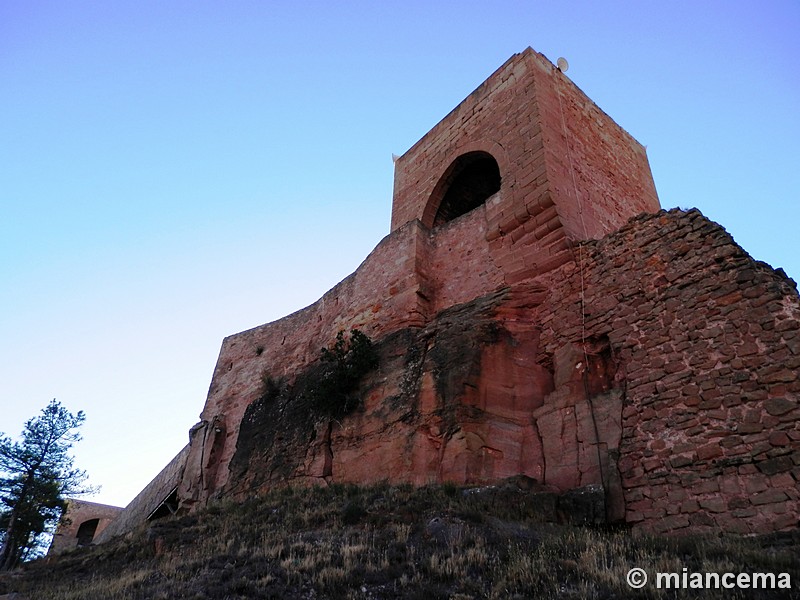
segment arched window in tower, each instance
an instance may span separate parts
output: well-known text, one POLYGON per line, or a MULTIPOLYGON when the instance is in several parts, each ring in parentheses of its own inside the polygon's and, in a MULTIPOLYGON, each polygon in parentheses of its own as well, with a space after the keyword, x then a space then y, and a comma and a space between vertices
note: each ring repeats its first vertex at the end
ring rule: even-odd
POLYGON ((501 177, 497 161, 487 152, 477 151, 464 154, 455 159, 437 184, 431 198, 431 206, 437 207, 431 226, 435 227, 444 224, 477 208, 500 189, 501 177))

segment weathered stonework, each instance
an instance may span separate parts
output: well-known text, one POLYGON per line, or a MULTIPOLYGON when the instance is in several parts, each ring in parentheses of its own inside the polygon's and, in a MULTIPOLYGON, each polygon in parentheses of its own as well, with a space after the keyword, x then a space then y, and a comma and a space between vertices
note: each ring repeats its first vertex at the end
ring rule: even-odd
POLYGON ((609 341, 618 380, 624 391, 618 466, 628 523, 660 532, 689 528, 693 531, 716 530, 746 533, 796 528, 800 514, 800 379, 800 301, 795 283, 783 273, 750 258, 720 226, 705 219, 698 211, 671 211, 637 217, 610 237, 580 245, 576 262, 549 276, 548 310, 539 320, 542 330, 538 362, 546 362, 568 343, 589 345, 600 339, 609 341))
POLYGON ((126 534, 142 524, 152 520, 175 512, 178 508, 177 489, 183 475, 189 451, 188 444, 160 472, 125 508, 116 507, 84 501, 70 499, 62 519, 58 526, 47 554, 57 554, 81 545, 103 543, 119 535, 126 534), (87 538, 89 530, 92 534, 87 538))
POLYGON ((800 306, 794 282, 744 253, 724 230, 695 211, 672 211, 637 217, 613 235, 576 246, 576 259, 532 283, 525 281, 444 311, 422 328, 404 328, 380 339, 381 368, 362 382, 364 409, 339 423, 316 419, 307 406, 274 403, 243 423, 225 494, 243 495, 282 483, 366 482, 386 479, 420 484, 435 481, 483 484, 521 473, 561 491, 599 483, 607 489, 607 517, 659 532, 684 529, 760 532, 796 527, 800 511, 800 413, 796 372, 800 362, 800 306))
POLYGON ((51 542, 48 552, 50 554, 58 554, 86 545, 96 542, 101 533, 109 526, 123 510, 122 508, 92 502, 70 499, 67 503, 66 510, 51 542))
MULTIPOLYGON (((447 309, 537 278, 574 260, 574 242, 608 234, 642 211, 658 211, 659 205, 643 148, 608 117, 546 59, 529 49, 507 62, 403 156, 397 159, 391 231, 356 271, 312 306, 278 321, 225 339, 199 426, 194 431, 190 461, 178 495, 187 507, 237 484, 228 480, 244 411, 259 397, 263 372, 290 381, 319 359, 320 348, 329 345, 338 331, 358 328, 377 340, 408 329, 408 339, 441 334, 436 328, 447 309), (437 212, 445 201, 446 188, 458 180, 458 167, 476 157, 496 161, 501 179, 498 190, 472 210, 446 223, 437 224, 437 212)), ((433 449, 420 446, 412 457, 408 444, 393 441, 391 432, 373 439, 372 445, 395 447, 404 467, 382 472, 359 459, 368 454, 374 459, 372 448, 349 442, 350 452, 334 452, 333 464, 344 464, 348 479, 364 481, 386 476, 418 482, 447 479, 466 481, 472 479, 459 471, 475 472, 471 452, 495 457, 478 459, 488 465, 497 462, 503 467, 486 467, 479 480, 520 473, 541 477, 536 465, 518 452, 535 452, 522 441, 532 436, 530 411, 542 405, 553 376, 529 361, 539 342, 536 328, 519 332, 512 321, 507 336, 513 345, 501 351, 494 346, 470 358, 476 362, 466 385, 483 386, 487 413, 499 412, 498 422, 475 424, 482 433, 463 430, 445 444, 433 424, 415 425, 413 431, 430 438, 433 449), (488 436, 497 445, 513 444, 506 452, 478 441, 488 436), (430 452, 441 453, 444 467, 431 464, 430 452)), ((437 411, 437 394, 429 377, 417 382, 422 415, 437 411)), ((374 432, 386 430, 386 416, 374 417, 370 425, 346 425, 330 434, 364 438, 363 426, 374 432)), ((396 392, 399 382, 391 379, 367 401, 367 414, 396 392)), ((312 457, 302 476, 314 480, 324 476, 312 467, 320 461, 312 457)), ((528 313, 533 305, 514 310, 528 313)), ((317 441, 327 436, 317 431, 317 441)))
POLYGON ((396 162, 391 230, 356 271, 311 306, 277 321, 225 338, 199 424, 192 428, 176 496, 184 510, 222 496, 242 497, 277 485, 388 481, 421 484, 436 481, 483 484, 522 474, 559 493, 587 486, 604 489, 606 518, 649 530, 759 532, 795 528, 800 517, 800 380, 800 302, 794 282, 744 253, 723 229, 695 211, 661 211, 643 148, 597 107, 547 59, 529 49, 513 57, 396 162), (360 381, 358 410, 336 420, 314 411, 305 393, 320 368, 320 348, 330 346, 339 331, 357 328, 373 339, 380 365, 360 381))

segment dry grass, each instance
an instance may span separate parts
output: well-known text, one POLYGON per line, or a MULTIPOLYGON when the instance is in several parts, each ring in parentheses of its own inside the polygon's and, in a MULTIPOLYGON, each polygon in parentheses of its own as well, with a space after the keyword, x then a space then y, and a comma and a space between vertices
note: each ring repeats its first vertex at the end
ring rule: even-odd
POLYGON ((23 571, 0 578, 0 594, 16 590, 29 598, 61 600, 123 599, 350 598, 665 598, 688 597, 721 598, 786 598, 799 592, 771 592, 717 590, 681 595, 647 587, 640 592, 631 590, 624 581, 627 571, 635 565, 649 572, 670 571, 790 572, 795 586, 800 582, 800 536, 765 539, 726 537, 660 538, 543 523, 533 496, 514 490, 499 489, 481 494, 463 494, 452 486, 380 486, 363 488, 351 486, 305 489, 283 489, 242 503, 226 502, 215 504, 200 514, 156 522, 127 538, 73 552, 52 561, 29 564, 23 571))

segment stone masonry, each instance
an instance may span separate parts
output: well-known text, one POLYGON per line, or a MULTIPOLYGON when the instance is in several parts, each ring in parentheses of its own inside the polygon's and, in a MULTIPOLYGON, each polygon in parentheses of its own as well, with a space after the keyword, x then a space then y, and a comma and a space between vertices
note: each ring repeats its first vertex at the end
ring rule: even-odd
POLYGON ((579 260, 555 274, 542 323, 541 362, 570 340, 590 346, 597 340, 609 340, 618 379, 624 387, 618 467, 624 496, 626 522, 659 532, 683 530, 752 533, 794 528, 800 517, 800 379, 800 304, 795 283, 783 273, 750 258, 721 227, 705 219, 697 210, 686 212, 675 210, 635 218, 612 236, 580 246, 579 260))
POLYGON ((193 430, 192 448, 180 492, 184 505, 205 501, 228 483, 230 462, 236 450, 237 431, 247 408, 259 394, 262 372, 268 367, 272 376, 290 378, 319 358, 319 348, 329 345, 338 331, 358 328, 374 339, 407 328, 421 328, 443 310, 516 283, 532 280, 574 259, 573 242, 610 233, 635 214, 660 208, 643 148, 598 108, 545 58, 529 49, 513 57, 396 162, 391 232, 355 272, 308 308, 273 323, 225 339, 199 426, 193 430), (498 190, 473 210, 446 223, 434 226, 448 187, 458 178, 460 166, 477 156, 495 161, 502 179, 498 190))
POLYGON ((50 554, 58 554, 95 542, 100 534, 116 519, 123 510, 122 508, 86 501, 70 499, 67 503, 66 511, 53 537, 48 552, 50 554))
POLYGON ((558 493, 591 485, 604 491, 607 519, 658 532, 707 531, 761 532, 796 528, 800 514, 800 380, 800 304, 795 283, 782 273, 750 258, 721 227, 696 211, 661 211, 644 149, 544 57, 529 49, 512 57, 396 162, 391 230, 355 272, 312 305, 282 319, 224 339, 200 422, 190 430, 190 447, 142 495, 149 509, 132 502, 122 532, 169 495, 187 511, 224 496, 243 497, 278 485, 390 482, 484 484, 521 474, 558 493), (300 394, 320 365, 320 349, 331 345, 338 332, 358 329, 373 339, 379 366, 359 383, 357 410, 338 420, 315 413, 300 394), (265 381, 280 383, 280 392, 265 393, 265 381))

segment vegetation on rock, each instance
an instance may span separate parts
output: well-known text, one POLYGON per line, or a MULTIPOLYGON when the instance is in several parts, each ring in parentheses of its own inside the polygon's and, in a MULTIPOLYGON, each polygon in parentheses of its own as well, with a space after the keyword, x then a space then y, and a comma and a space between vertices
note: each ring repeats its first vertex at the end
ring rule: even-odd
POLYGON ((358 329, 352 329, 348 340, 340 330, 331 348, 321 348, 321 360, 324 366, 315 382, 311 383, 308 388, 313 407, 322 414, 335 418, 339 418, 352 412, 358 405, 358 398, 355 394, 361 378, 376 367, 378 363, 378 356, 370 339, 358 329))
POLYGON ((328 348, 321 349, 319 362, 311 367, 290 388, 281 380, 276 379, 267 370, 262 376, 262 391, 257 404, 268 404, 282 397, 296 404, 301 404, 310 408, 314 414, 321 417, 340 418, 352 412, 359 406, 358 389, 360 380, 379 364, 378 354, 371 340, 357 328, 350 331, 349 339, 345 337, 344 331, 339 331, 333 344, 328 348))

